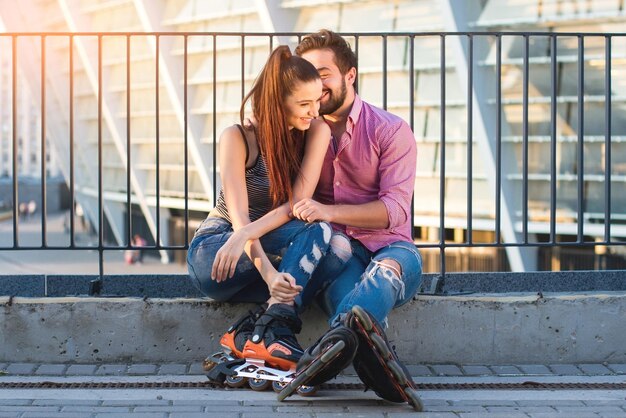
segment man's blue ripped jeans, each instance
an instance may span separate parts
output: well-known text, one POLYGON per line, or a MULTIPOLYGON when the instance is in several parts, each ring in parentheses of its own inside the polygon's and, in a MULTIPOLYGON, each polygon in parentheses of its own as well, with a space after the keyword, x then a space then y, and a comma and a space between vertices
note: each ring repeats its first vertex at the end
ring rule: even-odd
MULTIPOLYGON (((207 217, 196 231, 187 255, 189 275, 193 284, 206 296, 219 301, 263 303, 270 297, 266 283, 245 252, 241 255, 233 277, 219 283, 210 277, 214 260, 218 251, 233 233, 232 225, 221 217, 207 217)), ((296 299, 296 304, 300 307, 306 306, 320 289, 313 289, 307 285, 312 274, 322 257, 327 251, 332 231, 328 223, 308 223, 298 220, 291 220, 260 238, 261 245, 270 259, 279 271, 290 273, 304 289, 296 299)))
POLYGON ((411 300, 419 288, 422 280, 422 258, 416 246, 409 242, 399 241, 388 245, 372 253, 358 241, 334 232, 328 254, 324 257, 314 276, 314 281, 323 283, 317 287, 325 287, 318 300, 329 317, 329 323, 332 324, 339 315, 350 311, 353 305, 358 305, 370 312, 379 322, 386 325, 386 319, 391 310, 411 300), (383 262, 387 259, 395 260, 401 267, 401 272, 394 271, 383 262))

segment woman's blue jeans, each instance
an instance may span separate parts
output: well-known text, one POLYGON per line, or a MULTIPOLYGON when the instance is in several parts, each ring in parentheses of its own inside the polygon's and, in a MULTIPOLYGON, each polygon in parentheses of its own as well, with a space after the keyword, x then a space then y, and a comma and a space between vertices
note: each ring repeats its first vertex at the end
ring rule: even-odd
POLYGON ((317 283, 316 286, 324 289, 317 301, 327 314, 331 325, 342 314, 350 311, 353 305, 358 305, 365 309, 381 323, 386 325, 386 319, 391 310, 410 301, 417 292, 422 280, 422 257, 413 243, 399 241, 386 246, 372 253, 358 241, 335 232, 328 252, 315 272, 313 281, 317 283), (381 261, 387 259, 395 260, 401 267, 400 277, 394 270, 387 267, 381 261), (344 238, 345 247, 349 241, 348 253, 339 250, 333 245, 338 239, 344 238))
MULTIPOLYGON (((208 217, 198 228, 191 243, 187 256, 189 275, 193 284, 206 296, 219 301, 263 303, 270 297, 266 283, 246 253, 242 254, 233 277, 219 283, 210 277, 216 254, 233 233, 232 225, 221 217, 208 217)), ((320 289, 307 286, 313 272, 327 251, 332 231, 330 225, 324 222, 306 223, 299 220, 292 220, 259 238, 261 245, 272 262, 279 271, 290 273, 304 290, 296 297, 296 305, 301 308, 309 304, 320 289)))

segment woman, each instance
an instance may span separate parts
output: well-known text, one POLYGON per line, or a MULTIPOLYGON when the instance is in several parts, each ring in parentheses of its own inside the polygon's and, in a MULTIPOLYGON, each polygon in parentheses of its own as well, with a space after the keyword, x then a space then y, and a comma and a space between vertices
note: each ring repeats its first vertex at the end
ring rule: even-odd
POLYGON ((330 139, 330 130, 324 122, 317 120, 323 84, 316 69, 307 61, 292 54, 287 46, 280 46, 273 51, 251 90, 242 102, 240 116, 243 121, 246 104, 251 99, 253 117, 257 120, 255 129, 244 130, 240 124, 225 129, 220 138, 220 171, 222 187, 216 206, 198 228, 190 245, 187 259, 190 276, 196 287, 207 296, 220 301, 243 302, 267 302, 267 309, 251 313, 235 323, 221 339, 221 343, 233 356, 262 359, 273 366, 285 369, 292 368, 303 353, 294 335, 300 331, 301 322, 296 309, 311 301, 316 289, 307 288, 307 284, 320 259, 327 249, 332 231, 327 223, 308 223, 290 218, 291 206, 300 199, 312 196, 318 180, 322 164, 330 139))

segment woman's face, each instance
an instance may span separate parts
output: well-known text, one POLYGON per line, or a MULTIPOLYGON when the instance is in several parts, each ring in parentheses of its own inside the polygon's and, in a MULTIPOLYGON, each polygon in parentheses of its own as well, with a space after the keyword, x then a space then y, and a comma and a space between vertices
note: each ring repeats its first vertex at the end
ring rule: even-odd
POLYGON ((319 79, 307 82, 298 82, 291 94, 287 96, 285 102, 287 122, 289 129, 308 130, 312 120, 319 116, 320 99, 322 94, 322 81, 319 79))

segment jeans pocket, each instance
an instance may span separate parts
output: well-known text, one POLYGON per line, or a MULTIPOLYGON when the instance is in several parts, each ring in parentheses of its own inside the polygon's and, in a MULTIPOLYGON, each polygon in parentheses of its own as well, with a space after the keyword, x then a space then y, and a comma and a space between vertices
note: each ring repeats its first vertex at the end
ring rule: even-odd
POLYGON ((197 229, 194 235, 194 238, 205 235, 212 234, 216 234, 228 232, 232 230, 232 226, 229 222, 222 218, 218 217, 207 217, 201 224, 197 229))

